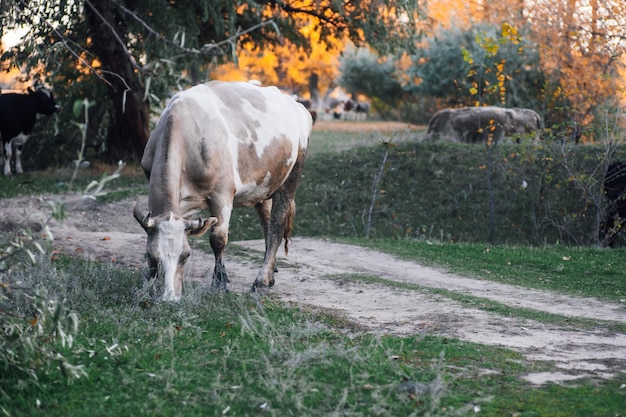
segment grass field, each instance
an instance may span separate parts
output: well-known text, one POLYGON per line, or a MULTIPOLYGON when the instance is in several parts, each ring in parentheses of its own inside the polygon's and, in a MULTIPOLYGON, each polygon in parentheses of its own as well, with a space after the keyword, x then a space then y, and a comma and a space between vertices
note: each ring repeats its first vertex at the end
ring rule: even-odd
POLYGON ((410 337, 378 336, 363 332, 334 314, 284 306, 267 298, 211 293, 204 287, 189 286, 180 304, 138 304, 132 290, 141 287, 142 278, 136 273, 112 269, 103 265, 64 258, 53 265, 41 264, 37 274, 24 279, 46 281, 51 290, 64 295, 66 306, 80 315, 81 323, 72 348, 56 347, 74 363, 83 365, 87 375, 68 384, 54 362, 39 370, 38 386, 20 390, 19 375, 4 373, 2 410, 9 415, 83 416, 156 415, 233 415, 246 416, 259 413, 280 416, 357 415, 375 416, 404 415, 452 416, 477 414, 488 416, 620 416, 626 395, 622 380, 580 382, 564 386, 551 384, 538 388, 523 381, 520 377, 528 371, 551 370, 552 364, 527 361, 516 353, 503 349, 421 334, 410 337))
MULTIPOLYGON (((623 416, 626 402, 626 379, 585 379, 567 384, 531 385, 521 377, 529 372, 554 371, 556 364, 529 360, 510 350, 423 333, 406 337, 370 334, 336 313, 303 306, 288 306, 270 297, 212 293, 205 287, 188 284, 180 304, 154 303, 145 296, 143 272, 67 257, 41 257, 34 267, 24 258, 4 258, 13 232, 2 229, 3 265, 0 272, 0 320, 5 336, 16 318, 32 325, 32 299, 23 296, 42 286, 69 311, 77 314, 80 322, 71 344, 62 345, 58 327, 50 327, 39 342, 85 372, 80 379, 65 378, 61 360, 47 360, 32 353, 22 353, 35 375, 20 371, 7 353, 19 353, 20 338, 4 338, 0 351, 0 413, 12 416, 239 416, 262 415, 285 416, 602 416, 623 416)), ((374 202, 376 208, 373 239, 363 239, 362 213, 371 204, 373 178, 382 160, 381 140, 389 140, 390 134, 317 131, 298 199, 297 234, 342 239, 486 279, 523 286, 620 302, 625 298, 624 247, 614 250, 572 245, 573 237, 590 235, 589 222, 571 223, 587 210, 555 162, 545 159, 546 150, 517 149, 518 156, 511 157, 512 148, 502 148, 496 185, 503 190, 498 199, 497 244, 485 244, 485 198, 481 148, 464 145, 411 143, 411 132, 403 132, 394 147, 374 202), (521 174, 537 173, 546 184, 556 185, 549 193, 530 181, 534 197, 524 197, 517 186, 521 174), (557 218, 552 209, 561 216, 561 224, 537 221, 557 218), (548 196, 561 204, 557 210, 545 201, 548 196), (528 161, 542 161, 529 169, 528 161)), ((52 173, 0 179, 0 197, 65 191, 68 175, 52 173)), ((130 167, 126 175, 111 185, 115 191, 107 199, 124 198, 145 190, 145 181, 136 167, 130 167)), ((249 212, 233 218, 233 240, 259 236, 257 221, 249 212)), ((589 148, 575 152, 586 167, 599 151, 589 148)), ((569 323, 561 325, 604 328, 606 323, 569 323)), ((79 180, 78 189, 101 174, 79 180)))

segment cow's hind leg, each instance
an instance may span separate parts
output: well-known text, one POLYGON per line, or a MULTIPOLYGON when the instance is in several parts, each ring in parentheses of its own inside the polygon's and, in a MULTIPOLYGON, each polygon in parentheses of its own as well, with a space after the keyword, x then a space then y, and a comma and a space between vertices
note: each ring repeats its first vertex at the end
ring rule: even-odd
POLYGON ((300 156, 289 176, 283 185, 272 197, 272 205, 266 240, 266 250, 263 264, 258 274, 252 287, 252 293, 261 289, 270 287, 274 285, 274 272, 276 264, 276 254, 284 238, 285 240, 285 253, 288 251, 287 245, 291 232, 293 219, 295 215, 295 194, 301 178, 304 160, 304 156, 300 156))
POLYGON ((16 173, 19 174, 23 174, 24 172, 22 167, 21 158, 22 150, 23 146, 22 145, 18 145, 17 147, 16 145, 15 156, 15 165, 16 173))
MULTIPOLYGON (((264 239, 265 243, 265 248, 267 251, 268 245, 268 233, 271 213, 272 205, 272 199, 268 199, 256 204, 255 208, 259 216, 260 221, 263 232, 264 239)), ((274 267, 274 272, 278 272, 277 266, 274 267)))
POLYGON ((256 204, 255 209, 258 213, 266 245, 267 245, 267 239, 270 219, 271 213, 272 204, 272 200, 268 199, 256 204))

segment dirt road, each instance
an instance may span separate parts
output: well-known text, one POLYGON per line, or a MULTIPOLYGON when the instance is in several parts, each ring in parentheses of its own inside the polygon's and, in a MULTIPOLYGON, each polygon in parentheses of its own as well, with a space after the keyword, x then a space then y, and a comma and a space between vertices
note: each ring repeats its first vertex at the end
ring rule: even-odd
MULTIPOLYGON (((597 329, 592 331, 561 327, 513 317, 507 317, 464 305, 426 289, 443 288, 457 293, 466 294, 519 308, 526 308, 566 316, 626 323, 626 303, 612 304, 588 298, 577 298, 460 276, 399 259, 370 250, 319 239, 295 238, 290 247, 289 257, 279 254, 279 271, 271 293, 282 300, 323 309, 332 309, 374 332, 406 335, 433 334, 454 337, 473 342, 507 347, 523 354, 529 361, 544 360, 556 362, 558 372, 528 374, 524 377, 535 384, 572 380, 587 376, 626 379, 626 334, 597 329), (426 290, 402 290, 382 284, 372 284, 349 279, 347 275, 355 273, 378 277, 385 280, 417 284, 426 290)), ((63 199, 68 207, 68 218, 63 224, 51 223, 55 248, 67 253, 113 263, 121 266, 142 268, 145 249, 145 233, 131 215, 132 200, 103 204, 71 197, 52 196, 48 199, 63 199)), ((263 241, 230 242, 243 250, 227 250, 225 262, 230 274, 232 292, 248 292, 256 274, 263 249, 263 241)), ((36 199, 22 198, 0 200, 0 225, 11 227, 26 217, 41 217, 48 213, 47 204, 36 199)), ((194 249, 187 277, 209 283, 207 272, 213 269, 213 255, 194 249)), ((148 207, 144 197, 139 199, 140 206, 148 207)))

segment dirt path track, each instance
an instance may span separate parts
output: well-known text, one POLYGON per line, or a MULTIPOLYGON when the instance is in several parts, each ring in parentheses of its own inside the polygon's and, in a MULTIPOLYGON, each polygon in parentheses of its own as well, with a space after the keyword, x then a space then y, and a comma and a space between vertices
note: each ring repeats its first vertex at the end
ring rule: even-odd
MULTIPOLYGON (((583 331, 512 317, 506 317, 460 303, 427 290, 437 288, 494 301, 514 307, 530 309, 567 316, 626 323, 626 306, 585 298, 578 298, 464 277, 405 261, 367 249, 317 239, 297 238, 291 243, 289 257, 279 254, 279 271, 271 294, 281 300, 326 309, 333 309, 374 332, 407 335, 434 334, 458 338, 473 342, 507 347, 522 353, 529 361, 542 360, 555 361, 559 372, 529 374, 525 377, 534 383, 555 382, 590 376, 626 379, 626 334, 609 332, 605 330, 583 331), (406 290, 349 279, 347 275, 355 273, 422 286, 424 290, 406 290)), ((69 217, 62 225, 52 223, 56 249, 64 252, 132 267, 142 267, 146 235, 131 215, 132 201, 103 204, 70 198, 67 202, 69 217)), ((263 241, 231 242, 244 250, 228 250, 225 261, 230 275, 231 291, 248 292, 258 269, 263 249, 263 241)), ((45 203, 29 198, 0 200, 0 223, 6 225, 18 223, 23 216, 39 216, 47 211, 45 203)), ((187 278, 209 282, 206 271, 213 271, 213 255, 194 249, 187 278)), ((139 199, 139 205, 146 206, 146 197, 139 199)))

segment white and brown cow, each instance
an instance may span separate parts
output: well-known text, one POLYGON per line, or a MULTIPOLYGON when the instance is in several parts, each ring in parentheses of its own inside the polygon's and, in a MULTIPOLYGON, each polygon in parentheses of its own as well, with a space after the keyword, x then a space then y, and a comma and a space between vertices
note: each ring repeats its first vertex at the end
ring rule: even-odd
POLYGON ((426 139, 440 139, 461 142, 475 143, 484 141, 490 136, 496 140, 506 136, 517 139, 521 136, 527 136, 537 140, 542 128, 542 120, 538 113, 530 109, 518 108, 504 108, 492 106, 484 107, 469 107, 444 109, 436 113, 429 121, 426 135, 426 139))
POLYGON ((233 207, 255 207, 260 217, 266 245, 265 259, 252 287, 253 291, 273 286, 277 250, 284 238, 286 251, 295 212, 295 194, 300 181, 312 125, 311 115, 303 106, 274 87, 260 87, 247 83, 230 83, 213 81, 176 94, 163 112, 146 146, 141 164, 149 180, 149 211, 143 214, 135 205, 134 216, 148 234, 147 249, 151 277, 164 279, 162 300, 177 301, 181 295, 184 265, 190 253, 187 236, 201 235, 211 227, 210 243, 215 255, 215 266, 212 281, 213 288, 226 289, 228 279, 222 257, 228 238, 229 221, 233 207), (209 219, 189 220, 193 214, 206 209, 212 215, 209 219))

